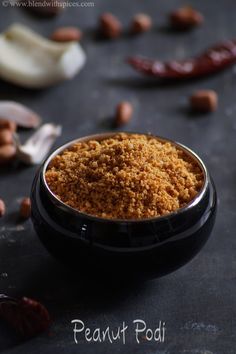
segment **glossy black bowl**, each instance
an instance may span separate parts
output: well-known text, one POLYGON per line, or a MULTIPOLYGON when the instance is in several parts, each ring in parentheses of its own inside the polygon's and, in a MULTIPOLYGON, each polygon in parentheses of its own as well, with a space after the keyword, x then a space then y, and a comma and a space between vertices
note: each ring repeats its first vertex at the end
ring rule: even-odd
MULTIPOLYGON (((104 276, 118 274, 125 277, 132 275, 140 278, 147 277, 159 277, 175 270, 185 264, 196 255, 206 242, 212 230, 214 224, 217 206, 217 198, 214 184, 204 164, 196 154, 181 144, 171 141, 171 143, 182 149, 196 161, 203 172, 204 178, 204 185, 198 195, 185 207, 165 216, 139 220, 111 220, 96 217, 79 212, 63 203, 50 191, 45 179, 45 172, 49 163, 53 157, 78 140, 100 139, 110 136, 116 133, 108 133, 90 136, 72 141, 56 150, 45 162, 38 171, 33 183, 31 196, 32 206, 32 218, 35 229, 40 239, 49 252, 64 263, 71 265, 75 269, 82 272, 87 271, 98 272, 104 276)), ((169 140, 157 136, 158 140, 169 141, 169 140)))

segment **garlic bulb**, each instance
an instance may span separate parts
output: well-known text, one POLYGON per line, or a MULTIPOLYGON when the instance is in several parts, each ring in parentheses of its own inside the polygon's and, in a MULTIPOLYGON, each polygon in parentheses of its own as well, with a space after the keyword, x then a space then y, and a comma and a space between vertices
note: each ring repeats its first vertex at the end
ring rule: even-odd
POLYGON ((55 84, 60 81, 73 78, 85 64, 86 58, 84 51, 79 44, 74 42, 64 43, 56 43, 37 34, 27 27, 19 24, 14 24, 0 35, 0 77, 15 84, 25 87, 32 88, 41 88, 55 84))

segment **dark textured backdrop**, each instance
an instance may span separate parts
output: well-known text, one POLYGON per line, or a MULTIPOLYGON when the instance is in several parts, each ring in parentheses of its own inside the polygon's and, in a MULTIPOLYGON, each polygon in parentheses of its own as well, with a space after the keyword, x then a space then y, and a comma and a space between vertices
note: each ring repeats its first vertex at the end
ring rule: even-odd
POLYGON ((80 280, 81 269, 72 275, 55 262, 41 246, 32 228, 30 221, 19 223, 16 212, 20 198, 29 194, 31 184, 36 168, 16 166, 1 170, 0 181, 0 195, 7 203, 8 215, 0 221, 0 288, 2 292, 38 298, 47 305, 54 319, 50 336, 46 334, 21 344, 4 327, 0 326, 0 351, 6 353, 79 353, 83 354, 98 353, 111 353, 200 354, 236 354, 235 326, 236 310, 236 293, 235 270, 236 239, 235 235, 236 215, 236 79, 235 67, 209 78, 177 85, 159 85, 154 81, 144 79, 130 69, 123 61, 128 54, 143 54, 164 59, 191 55, 219 40, 236 37, 236 0, 220 0, 214 1, 192 0, 191 4, 203 12, 206 20, 203 26, 189 33, 173 33, 166 28, 166 16, 170 10, 187 2, 159 0, 139 1, 95 0, 95 8, 69 9, 56 19, 38 20, 15 8, 3 8, 0 4, 0 31, 15 21, 28 25, 47 36, 56 27, 62 25, 78 25, 86 33, 82 44, 88 56, 87 66, 74 80, 46 90, 31 92, 0 82, 0 99, 13 99, 26 104, 41 114, 44 120, 63 124, 63 134, 57 142, 57 146, 79 136, 111 129, 111 117, 115 106, 121 99, 131 100, 135 108, 134 120, 124 129, 156 133, 179 141, 194 149, 206 162, 215 180, 219 197, 219 210, 216 224, 211 238, 201 253, 189 264, 171 275, 136 286, 113 284, 106 286, 100 282, 96 284, 80 280), (154 329, 160 320, 165 321, 167 330, 165 344, 159 344, 145 341, 141 344, 136 344, 131 334, 126 344, 89 344, 82 340, 76 347, 73 341, 72 328, 70 321, 75 318, 81 318, 89 327, 115 327, 126 321, 130 326, 136 317, 144 320, 154 329), (127 36, 112 42, 97 40, 94 31, 98 15, 107 9, 117 14, 126 27, 134 13, 142 11, 152 15, 156 27, 150 33, 134 38, 127 36), (187 98, 192 91, 199 88, 211 88, 219 93, 219 107, 216 113, 202 116, 190 116, 187 107, 187 98))

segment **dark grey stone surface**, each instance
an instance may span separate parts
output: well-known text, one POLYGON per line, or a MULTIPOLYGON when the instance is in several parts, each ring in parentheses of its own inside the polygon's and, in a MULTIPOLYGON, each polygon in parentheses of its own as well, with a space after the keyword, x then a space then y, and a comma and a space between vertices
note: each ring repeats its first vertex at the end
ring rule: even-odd
POLYGON ((175 57, 179 58, 194 54, 218 40, 236 37, 235 0, 220 0, 214 1, 192 0, 191 4, 201 10, 206 20, 202 27, 187 33, 174 33, 166 29, 168 11, 187 2, 175 0, 141 1, 95 0, 94 8, 69 9, 55 19, 39 20, 16 8, 0 6, 0 30, 17 21, 28 25, 45 35, 49 35, 54 28, 60 25, 77 25, 84 30, 85 36, 82 44, 86 51, 88 58, 86 67, 74 80, 46 90, 34 91, 20 89, 0 81, 0 99, 13 99, 29 105, 43 116, 45 120, 63 124, 63 135, 57 142, 58 146, 68 140, 88 134, 111 129, 111 117, 115 106, 121 99, 131 100, 135 108, 134 118, 124 130, 155 133, 180 141, 195 150, 207 164, 216 183, 219 197, 219 207, 217 221, 211 238, 200 254, 190 263, 171 275, 142 284, 130 285, 112 283, 104 285, 101 278, 97 283, 81 280, 82 268, 73 273, 65 270, 49 256, 38 240, 30 222, 21 223, 17 218, 19 199, 28 194, 36 168, 17 165, 0 170, 0 196, 7 202, 7 214, 0 222, 0 291, 19 296, 26 295, 41 300, 48 308, 54 320, 50 334, 44 334, 23 344, 1 324, 0 331, 0 352, 5 353, 103 353, 208 354, 234 354, 236 350, 235 330, 236 326, 236 236, 235 232, 236 220, 236 103, 235 99, 236 85, 235 67, 214 76, 177 85, 160 85, 155 81, 145 79, 137 74, 125 64, 124 59, 129 54, 140 54, 165 59, 175 57), (150 33, 133 38, 126 35, 113 42, 97 40, 94 31, 99 13, 109 10, 118 15, 127 28, 133 13, 144 11, 152 15, 156 27, 150 33), (83 320, 87 326, 104 328, 108 326, 114 329, 124 321, 131 327, 126 342, 88 344, 82 337, 78 345, 74 344, 71 321, 74 317, 83 320), (193 116, 188 113, 187 100, 192 91, 199 88, 211 88, 219 93, 219 109, 214 114, 193 116), (152 329, 159 325, 159 320, 166 322, 166 336, 164 344, 144 341, 140 344, 135 343, 132 328, 132 321, 141 317, 152 329))

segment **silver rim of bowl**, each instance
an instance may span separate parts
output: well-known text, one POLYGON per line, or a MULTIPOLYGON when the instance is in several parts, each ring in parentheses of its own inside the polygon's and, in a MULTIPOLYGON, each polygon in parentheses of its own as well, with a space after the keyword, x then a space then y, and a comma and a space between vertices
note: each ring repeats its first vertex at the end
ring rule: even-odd
POLYGON ((209 181, 209 177, 207 169, 205 165, 199 156, 193 151, 191 149, 180 143, 163 137, 151 134, 146 133, 128 132, 108 132, 106 133, 101 133, 90 135, 84 137, 78 138, 68 142, 55 150, 46 160, 43 164, 42 174, 43 180, 44 185, 50 197, 54 199, 57 204, 63 209, 68 212, 72 213, 75 215, 79 215, 95 221, 103 221, 117 223, 136 223, 153 221, 160 220, 183 213, 198 204, 201 199, 205 193, 208 186, 209 181), (202 187, 198 194, 185 206, 167 214, 160 216, 138 219, 119 219, 111 218, 113 219, 99 217, 89 214, 80 211, 68 205, 59 199, 51 190, 46 182, 45 173, 50 162, 54 157, 72 145, 78 142, 86 141, 91 140, 102 140, 121 133, 130 134, 145 135, 156 139, 163 142, 168 142, 172 144, 178 148, 184 150, 187 155, 197 162, 203 173, 204 178, 204 182, 202 187))

